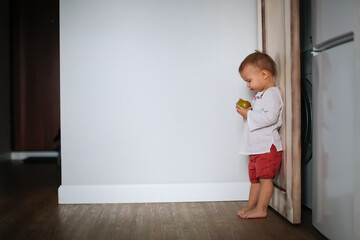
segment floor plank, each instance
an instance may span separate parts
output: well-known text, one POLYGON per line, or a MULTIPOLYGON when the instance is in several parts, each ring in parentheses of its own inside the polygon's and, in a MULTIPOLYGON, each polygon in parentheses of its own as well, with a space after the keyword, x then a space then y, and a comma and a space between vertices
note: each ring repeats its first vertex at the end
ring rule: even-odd
POLYGON ((106 239, 143 240, 173 239, 186 240, 217 239, 221 240, 234 239, 325 239, 311 224, 311 213, 309 209, 303 208, 303 213, 302 223, 294 226, 270 208, 267 219, 259 219, 245 220, 236 216, 237 211, 244 206, 247 202, 210 202, 170 203, 114 204, 91 204, 57 205, 57 189, 60 184, 60 168, 57 164, 8 162, 0 162, 0 239, 40 239, 77 240, 106 239))

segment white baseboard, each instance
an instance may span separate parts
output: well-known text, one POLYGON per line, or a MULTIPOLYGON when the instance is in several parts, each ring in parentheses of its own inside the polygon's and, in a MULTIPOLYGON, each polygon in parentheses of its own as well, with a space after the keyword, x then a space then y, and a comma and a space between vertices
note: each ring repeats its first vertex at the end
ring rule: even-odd
POLYGON ((58 155, 59 155, 57 151, 17 151, 15 152, 11 152, 11 160, 23 160, 29 157, 58 157, 58 155))
POLYGON ((237 182, 235 183, 219 183, 187 184, 144 184, 114 185, 61 185, 58 190, 58 200, 59 204, 86 204, 109 203, 133 203, 156 202, 196 202, 219 201, 232 201, 247 200, 250 187, 250 182, 237 182))

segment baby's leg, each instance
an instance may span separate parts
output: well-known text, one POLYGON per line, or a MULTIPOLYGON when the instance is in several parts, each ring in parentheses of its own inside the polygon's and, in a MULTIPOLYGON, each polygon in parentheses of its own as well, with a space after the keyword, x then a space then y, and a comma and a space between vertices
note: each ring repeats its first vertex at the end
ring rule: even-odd
POLYGON ((256 207, 251 210, 244 212, 241 217, 244 218, 263 218, 267 216, 267 209, 272 196, 274 187, 273 184, 273 179, 269 178, 260 179, 260 188, 258 197, 258 201, 256 207))
POLYGON ((257 204, 259 195, 260 187, 260 183, 251 183, 251 185, 249 195, 249 199, 247 205, 239 211, 238 211, 237 215, 241 217, 247 212, 255 208, 257 204))

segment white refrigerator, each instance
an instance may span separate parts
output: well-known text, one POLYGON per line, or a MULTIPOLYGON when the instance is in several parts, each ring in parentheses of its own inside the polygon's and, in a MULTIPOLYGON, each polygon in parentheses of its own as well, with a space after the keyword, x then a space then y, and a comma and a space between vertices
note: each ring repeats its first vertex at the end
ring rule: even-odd
POLYGON ((360 144, 356 142, 356 117, 355 111, 357 111, 359 103, 355 102, 356 88, 354 82, 360 80, 355 73, 355 51, 353 30, 355 22, 355 15, 353 5, 353 0, 312 0, 312 11, 313 65, 313 89, 312 93, 313 101, 313 188, 312 215, 313 225, 325 236, 330 239, 355 239, 355 229, 360 226, 355 226, 354 222, 355 190, 355 162, 360 160, 356 153, 360 144))

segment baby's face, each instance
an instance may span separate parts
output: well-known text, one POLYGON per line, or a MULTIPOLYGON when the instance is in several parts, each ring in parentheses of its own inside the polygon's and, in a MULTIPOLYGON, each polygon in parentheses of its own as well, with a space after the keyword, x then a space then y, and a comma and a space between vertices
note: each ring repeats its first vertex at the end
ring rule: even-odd
POLYGON ((240 73, 240 74, 243 79, 247 84, 247 87, 252 91, 258 92, 262 92, 266 87, 266 82, 265 80, 267 76, 265 72, 256 67, 252 66, 254 65, 247 64, 240 73))

